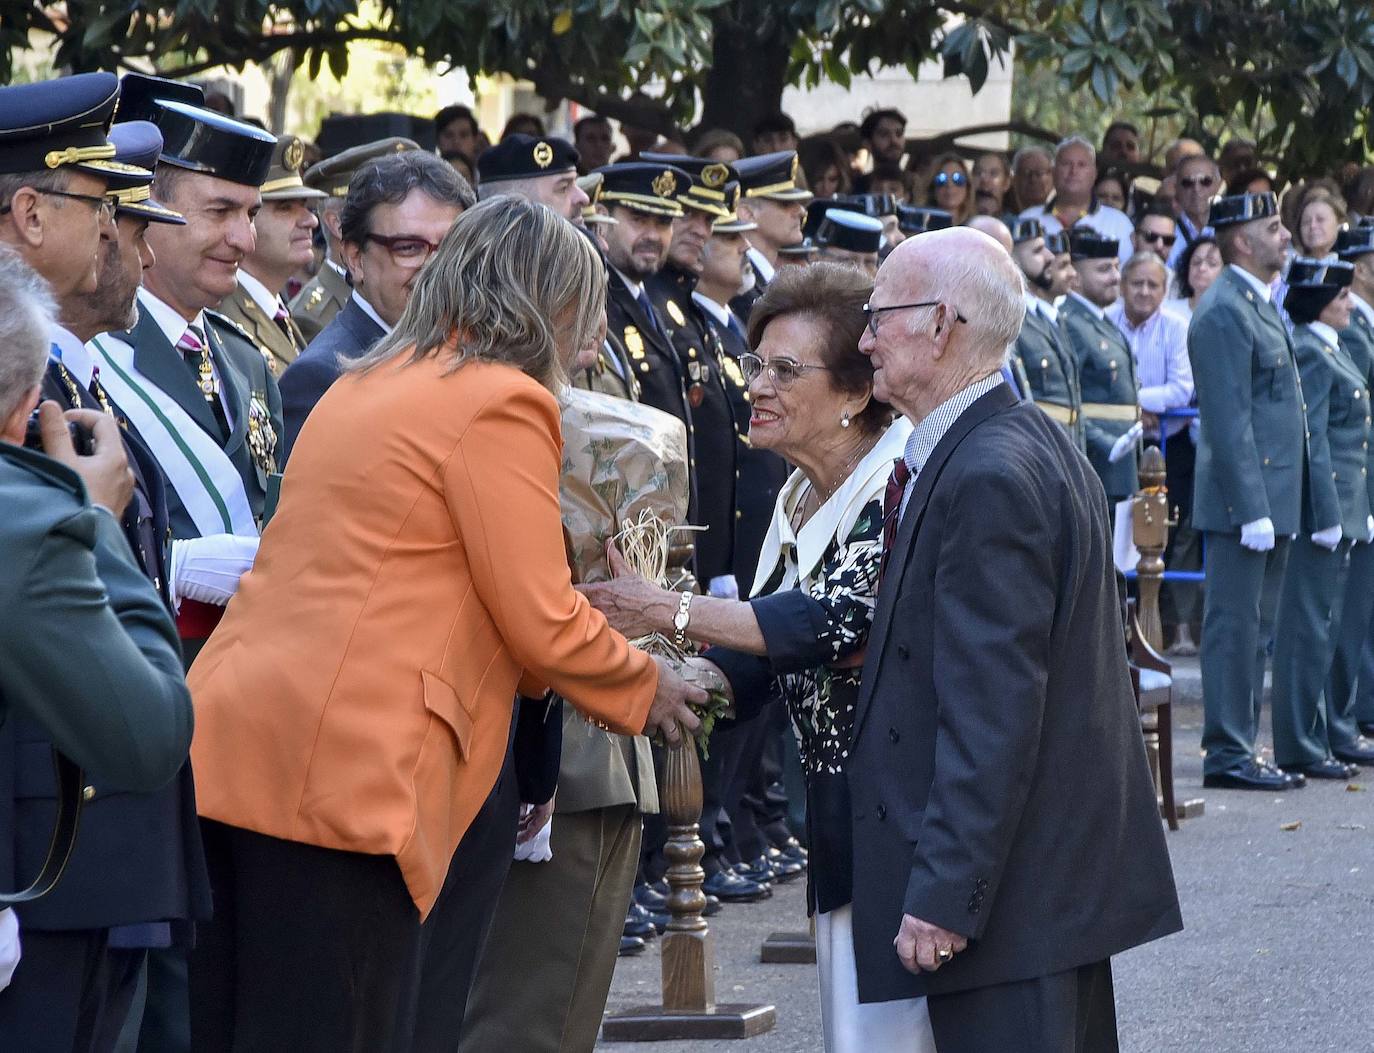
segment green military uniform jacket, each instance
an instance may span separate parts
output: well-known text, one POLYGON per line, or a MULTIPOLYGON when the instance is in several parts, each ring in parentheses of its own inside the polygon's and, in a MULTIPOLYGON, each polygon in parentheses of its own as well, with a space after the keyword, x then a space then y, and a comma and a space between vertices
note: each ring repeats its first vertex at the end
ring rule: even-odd
MULTIPOLYGON (((1356 303, 1352 311, 1351 325, 1339 334, 1341 347, 1364 378, 1366 390, 1374 390, 1374 325, 1356 303)), ((1374 441, 1371 441, 1366 462, 1367 478, 1374 481, 1374 441)), ((1370 510, 1374 515, 1374 482, 1369 486, 1370 510)))
POLYGON ((1021 331, 1014 346, 1014 357, 1019 361, 1029 387, 1030 397, 1041 410, 1064 427, 1081 450, 1085 448, 1077 361, 1056 324, 1042 314, 1040 310, 1028 307, 1021 331))
POLYGON ((1192 524, 1198 530, 1237 533, 1244 524, 1268 517, 1278 535, 1292 535, 1315 528, 1305 514, 1306 436, 1302 399, 1289 336, 1273 304, 1267 301, 1234 266, 1227 266, 1200 301, 1188 329, 1188 349, 1198 403, 1199 421, 1192 524))
POLYGON ((292 317, 301 331, 306 343, 314 339, 342 308, 351 296, 351 287, 347 278, 326 259, 321 263, 318 273, 297 293, 288 306, 292 317))
POLYGON ((1368 467, 1371 416, 1369 390, 1364 373, 1334 338, 1336 333, 1328 329, 1326 333, 1307 325, 1297 325, 1293 335, 1293 346, 1306 406, 1313 520, 1319 530, 1339 523, 1346 538, 1362 540, 1367 537, 1367 519, 1371 512, 1368 467))
POLYGON ((124 791, 150 792, 175 777, 188 755, 193 719, 175 627, 157 591, 133 559, 118 522, 107 512, 90 506, 81 479, 69 469, 39 453, 0 441, 0 608, 5 614, 0 620, 0 728, 12 711, 30 716, 47 730, 55 746, 81 767, 124 791))
POLYGON ((629 356, 616 336, 608 333, 595 364, 588 369, 576 371, 571 382, 576 387, 638 402, 641 394, 640 385, 631 366, 629 356))
POLYGON ((1116 502, 1132 496, 1138 487, 1137 462, 1134 453, 1129 453, 1115 462, 1108 460, 1113 444, 1139 419, 1138 388, 1132 352, 1123 335, 1114 324, 1102 317, 1083 299, 1071 292, 1060 309, 1063 329, 1076 360, 1082 401, 1081 413, 1088 457, 1103 484, 1108 498, 1116 502))
POLYGON ((266 314, 247 289, 240 284, 219 306, 219 313, 236 323, 260 350, 273 375, 279 377, 303 350, 307 342, 298 324, 289 316, 281 323, 266 314))

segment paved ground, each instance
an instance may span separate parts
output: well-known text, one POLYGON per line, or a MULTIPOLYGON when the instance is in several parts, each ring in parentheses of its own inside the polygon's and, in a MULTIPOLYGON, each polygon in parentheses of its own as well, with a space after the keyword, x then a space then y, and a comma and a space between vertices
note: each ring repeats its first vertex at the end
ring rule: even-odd
MULTIPOLYGON (((1131 1053, 1251 1053, 1262 1050, 1357 1053, 1374 1049, 1370 1004, 1374 993, 1374 769, 1354 784, 1318 784, 1284 795, 1202 790, 1199 750, 1201 707, 1195 662, 1179 665, 1174 767, 1179 798, 1205 797, 1207 814, 1168 836, 1185 916, 1185 932, 1117 958, 1115 970, 1122 1048, 1131 1053)), ((805 928, 803 891, 793 883, 762 904, 729 908, 715 918, 718 1002, 767 1002, 777 1006, 777 1029, 737 1045, 754 1053, 807 1053, 821 1049, 813 966, 759 964, 759 944, 772 930, 805 928)), ((608 1011, 658 1001, 660 964, 656 946, 640 957, 619 961, 608 1011)), ((663 1042, 655 1047, 680 1053, 716 1053, 720 1042, 663 1042)), ((628 1050, 631 1044, 602 1042, 597 1049, 628 1050)))

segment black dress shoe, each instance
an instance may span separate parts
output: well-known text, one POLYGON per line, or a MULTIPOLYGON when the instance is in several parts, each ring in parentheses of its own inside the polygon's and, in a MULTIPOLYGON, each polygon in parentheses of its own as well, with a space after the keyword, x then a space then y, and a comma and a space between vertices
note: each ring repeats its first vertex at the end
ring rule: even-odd
POLYGON ((639 955, 645 950, 647 945, 644 939, 632 936, 622 936, 618 953, 618 956, 622 957, 639 955))
POLYGON ((652 887, 646 884, 636 885, 633 891, 633 901, 651 911, 658 913, 667 913, 667 896, 660 893, 652 887))
POLYGON ((778 878, 766 855, 746 863, 738 864, 735 868, 735 872, 745 879, 764 885, 769 885, 778 878))
POLYGON ((741 903, 756 902, 771 896, 771 891, 755 882, 745 879, 732 870, 723 869, 706 877, 702 887, 704 892, 724 903, 741 903))
POLYGON ((632 936, 647 940, 652 939, 657 935, 658 931, 649 914, 637 905, 632 903, 627 914, 622 935, 627 936, 632 936))
POLYGON ((1374 739, 1374 722, 1359 722, 1357 726, 1360 734, 1374 739))
POLYGON ((663 933, 672 917, 666 912, 654 912, 637 903, 632 901, 627 914, 627 922, 647 922, 653 927, 654 934, 663 933))
POLYGON ((711 917, 719 914, 722 908, 720 899, 713 895, 705 894, 706 904, 702 912, 702 917, 711 917))
POLYGON ((796 838, 789 838, 787 843, 777 847, 783 856, 804 866, 807 865, 809 854, 806 848, 802 846, 796 838))
POLYGON ((657 881, 647 883, 648 888, 662 896, 666 899, 671 893, 671 887, 665 877, 660 877, 657 881))
POLYGON ((1300 773, 1311 779, 1336 780, 1344 781, 1351 778, 1358 773, 1358 765, 1348 764, 1334 758, 1326 758, 1320 761, 1305 765, 1293 766, 1290 770, 1300 773))
POLYGON ((779 883, 785 883, 802 876, 805 871, 805 864, 795 861, 776 848, 770 848, 767 853, 768 864, 772 869, 779 883))
POLYGON ((1347 763, 1362 766, 1374 766, 1374 742, 1361 736, 1354 741, 1338 748, 1333 748, 1333 754, 1336 759, 1347 763))
POLYGON ((1251 759, 1222 772, 1204 774, 1203 785, 1210 788, 1225 788, 1279 792, 1295 788, 1294 782, 1283 773, 1251 759))
POLYGON ((1282 769, 1270 762, 1261 759, 1258 764, 1265 771, 1283 776, 1290 782, 1290 789, 1300 789, 1306 786, 1307 781, 1305 776, 1300 771, 1282 769))

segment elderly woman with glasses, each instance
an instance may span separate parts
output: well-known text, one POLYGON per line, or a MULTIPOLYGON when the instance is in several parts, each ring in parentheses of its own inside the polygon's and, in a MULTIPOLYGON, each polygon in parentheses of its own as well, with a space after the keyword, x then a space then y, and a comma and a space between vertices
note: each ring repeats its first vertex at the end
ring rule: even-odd
MULTIPOLYGON (((488 924, 515 841, 517 800, 508 800, 506 836, 480 847, 460 844, 496 784, 509 750, 514 700, 553 692, 618 733, 661 732, 671 743, 699 723, 684 703, 706 695, 627 642, 572 589, 559 509, 560 415, 556 398, 571 368, 593 361, 603 339, 606 271, 590 242, 550 207, 499 196, 462 214, 423 269, 395 329, 330 387, 302 428, 255 565, 189 675, 197 726, 192 750, 215 912, 191 959, 192 1045, 198 1050, 388 1050, 414 1047, 418 989, 436 976, 469 976, 480 942, 455 935, 488 924), (445 881, 460 864, 469 880, 445 881)), ((461 1003, 468 993, 459 983, 445 994, 461 1003)))
MULTIPOLYGON (((780 492, 749 602, 692 596, 685 631, 723 671, 739 701, 768 698, 769 681, 776 681, 795 727, 806 784, 810 855, 808 909, 817 915, 818 962, 826 1050, 836 1053, 854 1050, 924 1051, 917 1036, 927 1033, 923 999, 875 1006, 858 1004, 849 923, 852 849, 846 768, 852 722, 881 568, 885 491, 894 460, 901 456, 911 428, 904 420, 893 423, 889 407, 873 398, 873 366, 857 348, 866 324, 877 325, 879 316, 865 311, 872 283, 853 267, 823 262, 780 272, 754 308, 749 324, 750 353, 741 357, 753 408, 749 434, 751 445, 773 450, 798 467, 780 492)), ((673 632, 680 597, 633 575, 581 589, 622 633, 673 632)))

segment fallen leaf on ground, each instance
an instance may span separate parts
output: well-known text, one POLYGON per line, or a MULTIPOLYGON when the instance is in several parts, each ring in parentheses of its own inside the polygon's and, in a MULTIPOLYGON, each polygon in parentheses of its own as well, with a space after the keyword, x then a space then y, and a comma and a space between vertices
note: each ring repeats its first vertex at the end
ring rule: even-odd
POLYGON ((1283 831, 1290 832, 1300 829, 1302 825, 1301 820, 1282 823, 1279 828, 1283 831))

